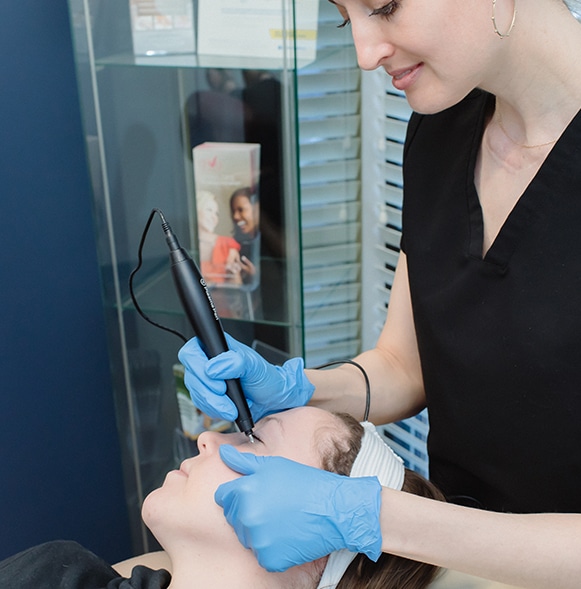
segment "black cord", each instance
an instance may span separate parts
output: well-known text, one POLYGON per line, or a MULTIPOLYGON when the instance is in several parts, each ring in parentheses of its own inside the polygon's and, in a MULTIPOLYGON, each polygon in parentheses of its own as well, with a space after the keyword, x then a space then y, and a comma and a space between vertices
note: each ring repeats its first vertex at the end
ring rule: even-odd
POLYGON ((368 421, 369 414, 370 410, 370 401, 371 397, 370 390, 370 382, 367 374, 365 370, 361 365, 356 362, 352 360, 340 360, 334 361, 315 367, 314 369, 323 369, 331 366, 343 364, 350 364, 358 368, 362 373, 365 381, 366 395, 366 401, 365 406, 364 417, 363 421, 368 421))
MULTIPOLYGON (((159 214, 163 226, 167 225, 165 218, 161 210, 154 208, 151 212, 143 231, 138 250, 138 264, 131 273, 129 279, 129 289, 131 298, 136 309, 140 316, 152 325, 173 334, 177 336, 185 343, 188 341, 184 335, 177 331, 154 321, 142 310, 135 295, 133 283, 135 276, 141 267, 143 262, 142 253, 146 237, 155 214, 159 214)), ((366 395, 366 399, 364 415, 364 421, 368 420, 370 409, 370 384, 368 376, 364 368, 359 364, 352 360, 337 360, 315 367, 315 369, 323 369, 335 365, 346 364, 350 364, 358 368, 362 373, 365 381, 366 395)))
POLYGON ((136 298, 134 291, 133 283, 135 275, 141 267, 143 262, 142 253, 146 237, 155 214, 158 213, 163 223, 165 223, 165 219, 162 212, 155 207, 151 212, 142 234, 138 250, 138 263, 134 270, 131 273, 129 279, 129 291, 134 305, 139 315, 152 325, 156 327, 171 333, 179 337, 185 344, 188 340, 184 335, 177 331, 154 321, 149 317, 145 313, 141 308, 136 298))

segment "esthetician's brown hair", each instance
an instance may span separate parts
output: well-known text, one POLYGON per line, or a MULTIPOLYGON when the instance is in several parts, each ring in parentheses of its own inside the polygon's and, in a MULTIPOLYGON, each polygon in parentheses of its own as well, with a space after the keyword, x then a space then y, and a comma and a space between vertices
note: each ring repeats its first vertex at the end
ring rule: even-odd
MULTIPOLYGON (((336 589, 424 589, 432 583, 440 571, 439 567, 388 554, 382 554, 377 562, 373 562, 363 554, 359 554, 351 563, 336 589)), ((323 468, 339 474, 348 475, 361 446, 361 442, 364 431, 360 423, 350 415, 341 413, 334 413, 344 424, 348 433, 342 440, 322 441, 323 468)), ((402 491, 441 501, 445 500, 443 494, 429 481, 413 471, 406 469, 402 491)))

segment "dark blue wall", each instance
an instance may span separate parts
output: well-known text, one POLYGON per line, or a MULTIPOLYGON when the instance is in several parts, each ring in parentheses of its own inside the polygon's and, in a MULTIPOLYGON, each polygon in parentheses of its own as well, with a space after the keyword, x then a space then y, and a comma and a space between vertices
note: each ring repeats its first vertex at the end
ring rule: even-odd
POLYGON ((58 538, 75 539, 111 562, 130 556, 130 539, 113 405, 91 211, 91 196, 82 131, 66 0, 12 0, 4 3, 0 26, 0 558, 40 542, 58 538))

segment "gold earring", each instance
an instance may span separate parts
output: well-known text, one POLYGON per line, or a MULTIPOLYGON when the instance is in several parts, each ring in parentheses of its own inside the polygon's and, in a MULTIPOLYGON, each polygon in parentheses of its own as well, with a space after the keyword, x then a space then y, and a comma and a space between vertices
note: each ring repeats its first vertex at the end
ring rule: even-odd
POLYGON ((516 8, 516 0, 515 1, 513 14, 512 21, 509 28, 507 32, 503 34, 499 30, 496 23, 496 0, 492 0, 492 21, 495 33, 502 39, 509 37, 509 36, 512 31, 515 24, 516 16, 517 13, 516 8))

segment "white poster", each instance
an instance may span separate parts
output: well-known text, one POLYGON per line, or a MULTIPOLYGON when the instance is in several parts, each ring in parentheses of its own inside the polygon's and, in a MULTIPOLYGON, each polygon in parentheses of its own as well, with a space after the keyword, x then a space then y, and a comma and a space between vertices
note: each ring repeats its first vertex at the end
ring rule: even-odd
POLYGON ((274 0, 198 0, 198 51, 199 55, 220 56, 235 56, 270 59, 277 58, 282 66, 284 58, 294 58, 295 38, 296 33, 296 57, 302 66, 314 60, 316 56, 317 25, 319 0, 274 0))
POLYGON ((135 55, 145 55, 149 56, 186 53, 195 53, 195 32, 192 0, 130 0, 130 5, 133 45, 135 55))
MULTIPOLYGON (((252 143, 206 142, 193 148, 196 211, 198 231, 200 270, 209 287, 216 286, 252 290, 258 287, 260 276, 260 218, 259 195, 260 173, 260 145, 252 143)), ((215 300, 221 317, 225 313, 215 300)))

